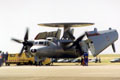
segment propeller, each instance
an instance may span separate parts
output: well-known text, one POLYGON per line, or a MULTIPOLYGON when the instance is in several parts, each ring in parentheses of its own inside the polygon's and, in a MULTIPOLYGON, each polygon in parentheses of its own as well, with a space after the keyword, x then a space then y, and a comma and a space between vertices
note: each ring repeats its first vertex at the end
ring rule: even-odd
POLYGON ((74 41, 72 45, 67 49, 69 49, 75 46, 76 49, 79 50, 80 54, 80 56, 84 54, 84 53, 80 44, 78 43, 82 41, 85 35, 84 33, 83 35, 82 35, 74 41))
POLYGON ((12 40, 18 43, 22 43, 24 41, 12 38, 12 40))
POLYGON ((112 46, 113 52, 116 52, 114 43, 112 43, 112 46))
POLYGON ((73 35, 70 31, 67 31, 67 32, 72 40, 76 39, 75 38, 73 35))
POLYGON ((22 43, 23 45, 23 46, 19 54, 20 57, 25 49, 26 55, 28 55, 27 51, 28 52, 29 52, 28 49, 30 47, 33 45, 33 41, 28 41, 29 35, 29 29, 27 27, 26 32, 24 37, 24 41, 13 38, 11 39, 14 41, 18 43, 22 43))

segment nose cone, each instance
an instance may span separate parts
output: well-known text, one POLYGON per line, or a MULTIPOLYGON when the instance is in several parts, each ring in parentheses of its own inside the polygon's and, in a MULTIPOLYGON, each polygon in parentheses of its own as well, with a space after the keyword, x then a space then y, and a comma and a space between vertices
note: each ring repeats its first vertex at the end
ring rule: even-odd
POLYGON ((38 54, 36 53, 41 53, 45 52, 45 48, 46 50, 45 46, 40 46, 34 45, 36 46, 32 46, 30 49, 31 53, 34 55, 38 54))
POLYGON ((38 51, 35 49, 31 49, 31 53, 36 53, 38 51))
POLYGON ((33 46, 30 48, 30 53, 31 51, 32 55, 36 55, 37 51, 38 53, 39 47, 40 46, 33 46))

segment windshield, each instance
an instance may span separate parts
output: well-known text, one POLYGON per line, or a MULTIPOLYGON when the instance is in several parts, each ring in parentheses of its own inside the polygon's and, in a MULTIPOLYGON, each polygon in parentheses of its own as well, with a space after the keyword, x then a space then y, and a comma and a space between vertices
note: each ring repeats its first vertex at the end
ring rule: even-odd
POLYGON ((42 45, 49 46, 49 42, 47 41, 37 41, 33 44, 38 45, 42 45))

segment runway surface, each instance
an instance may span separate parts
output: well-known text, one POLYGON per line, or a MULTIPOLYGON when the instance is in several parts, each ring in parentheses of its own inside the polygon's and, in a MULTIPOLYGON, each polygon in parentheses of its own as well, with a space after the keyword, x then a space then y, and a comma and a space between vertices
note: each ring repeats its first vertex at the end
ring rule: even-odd
POLYGON ((120 65, 108 65, 86 66, 82 66, 76 65, 74 66, 6 66, 0 67, 0 80, 120 80, 120 65))

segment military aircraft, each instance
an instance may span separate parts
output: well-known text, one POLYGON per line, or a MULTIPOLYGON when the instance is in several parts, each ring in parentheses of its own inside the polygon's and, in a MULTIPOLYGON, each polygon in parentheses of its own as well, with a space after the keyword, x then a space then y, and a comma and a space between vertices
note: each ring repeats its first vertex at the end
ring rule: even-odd
POLYGON ((64 30, 62 38, 56 37, 57 34, 58 35, 59 35, 61 31, 59 30, 55 33, 54 34, 55 36, 54 37, 46 36, 50 33, 47 34, 47 32, 45 37, 44 35, 44 38, 41 34, 43 34, 46 32, 40 33, 35 37, 35 40, 28 40, 28 38, 29 30, 27 29, 24 37, 24 41, 13 38, 11 39, 19 43, 22 43, 23 45, 22 49, 21 50, 19 55, 21 55, 23 52, 24 51, 27 53, 25 54, 29 56, 33 55, 37 56, 41 58, 41 57, 56 58, 76 58, 81 56, 85 53, 83 52, 88 52, 89 49, 93 55, 94 56, 96 56, 105 49, 109 46, 112 45, 113 51, 115 52, 114 42, 118 39, 118 35, 117 30, 109 28, 108 30, 100 31, 99 32, 96 28, 92 31, 88 31, 86 32, 82 35, 76 39, 75 38, 73 34, 74 29, 71 29, 71 27, 80 27, 93 25, 95 23, 47 23, 43 24, 37 24, 40 26, 57 27, 63 27, 64 29, 64 30), (82 39, 86 36, 87 36, 87 39, 85 40, 82 39))

